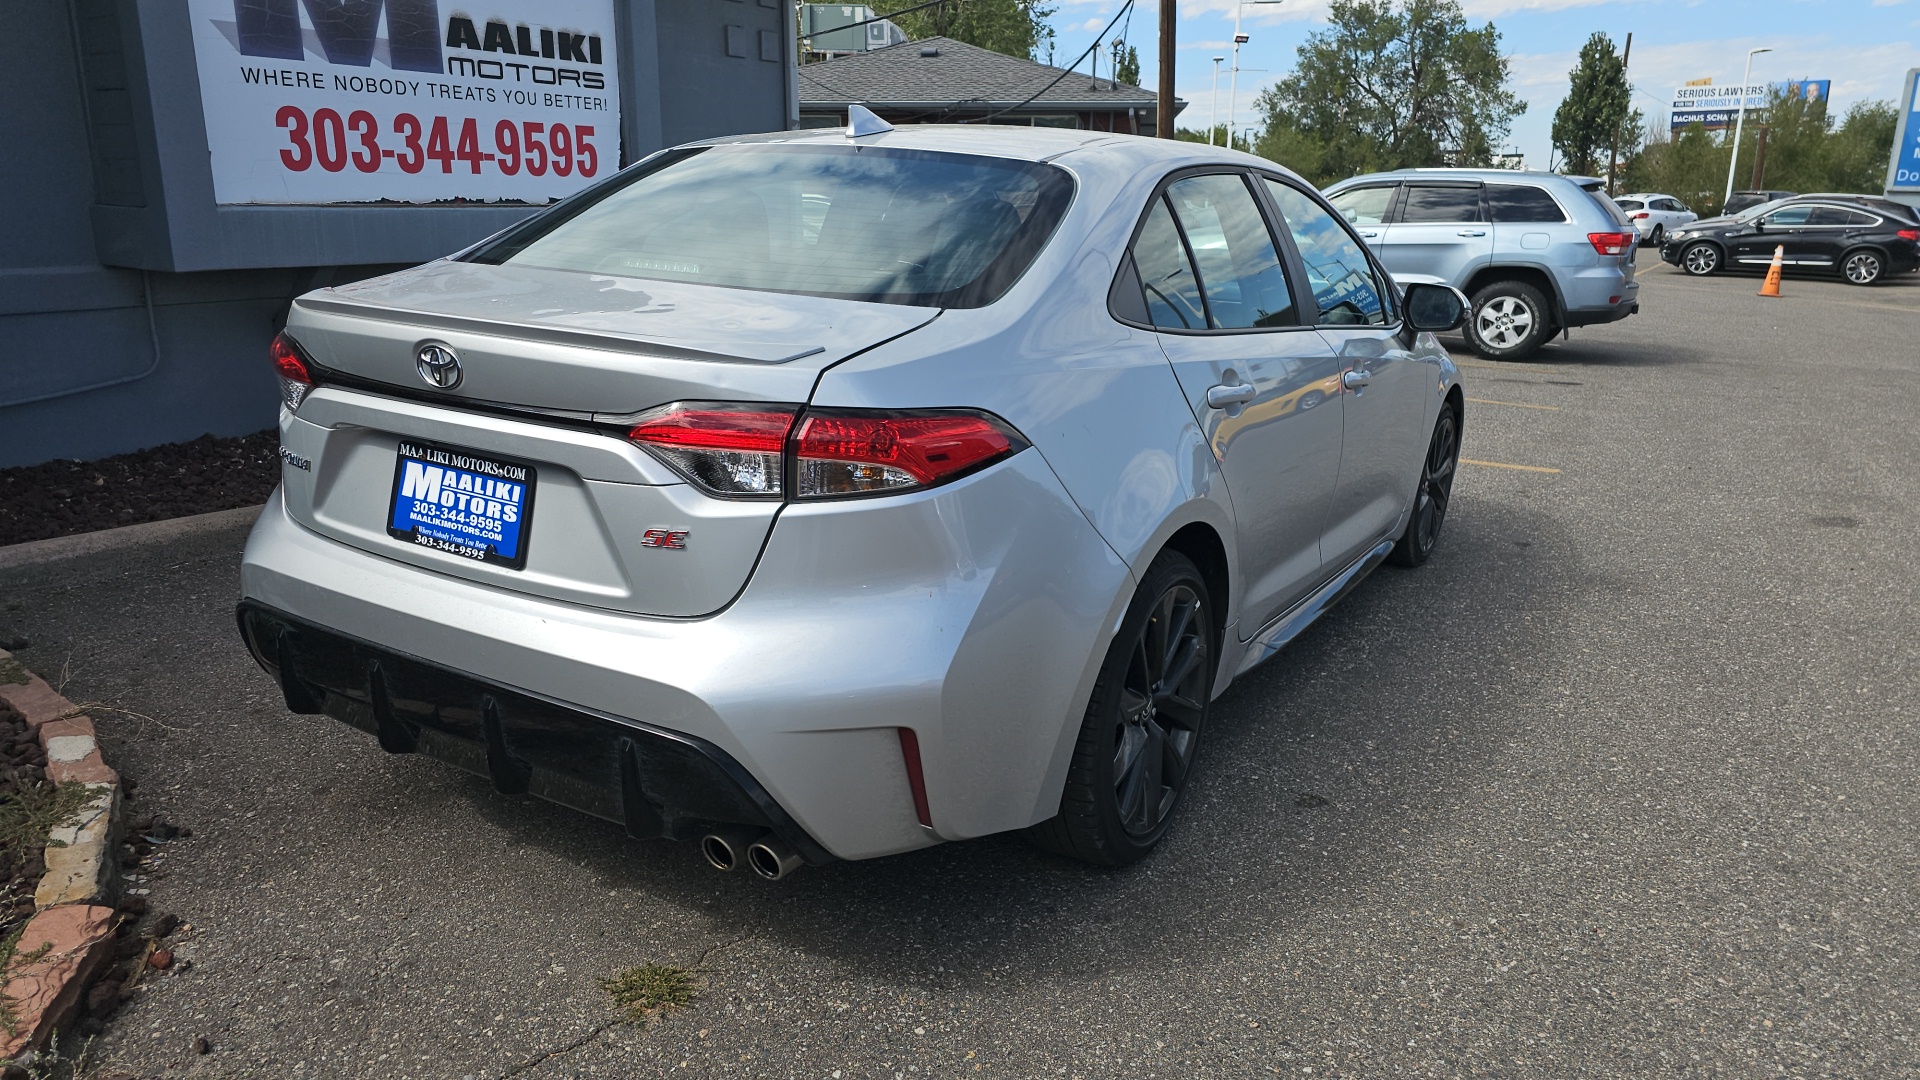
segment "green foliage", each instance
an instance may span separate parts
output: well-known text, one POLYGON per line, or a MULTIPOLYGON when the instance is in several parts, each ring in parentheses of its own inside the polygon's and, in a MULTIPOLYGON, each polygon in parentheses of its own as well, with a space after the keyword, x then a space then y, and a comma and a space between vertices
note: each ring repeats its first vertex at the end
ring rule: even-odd
POLYGON ((1404 167, 1487 164, 1525 103, 1507 89, 1508 63, 1500 54, 1498 32, 1492 24, 1470 27, 1457 0, 1333 0, 1328 29, 1314 34, 1299 48, 1296 69, 1263 92, 1255 106, 1264 116, 1265 129, 1254 145, 1255 152, 1285 164, 1319 185, 1362 172, 1404 167))
MULTIPOLYGON (((1734 189, 1766 188, 1807 192, 1882 193, 1897 120, 1896 109, 1890 101, 1855 103, 1836 126, 1824 102, 1775 93, 1765 108, 1750 111, 1742 135, 1734 189), (1764 161, 1758 161, 1763 130, 1765 142, 1764 161)), ((1674 195, 1704 215, 1719 211, 1724 196, 1732 133, 1712 134, 1696 125, 1668 141, 1652 143, 1639 151, 1623 170, 1623 190, 1664 192, 1674 195)))
POLYGON ((1115 81, 1136 87, 1140 85, 1140 63, 1137 49, 1132 45, 1117 41, 1114 44, 1114 56, 1113 77, 1115 81))
POLYGON ((1596 31, 1582 48, 1576 65, 1570 72, 1570 90, 1554 114, 1551 133, 1553 146, 1560 153, 1564 171, 1576 174, 1600 174, 1607 166, 1615 140, 1622 149, 1639 144, 1642 115, 1631 107, 1631 88, 1627 80, 1625 64, 1607 34, 1596 31))
POLYGON ((942 36, 1012 56, 1035 60, 1053 41, 1054 33, 1048 21, 1055 9, 1044 5, 1043 0, 948 0, 943 4, 895 17, 891 20, 913 39, 942 36))
POLYGON ((0 796, 0 848, 16 853, 45 845, 50 830, 80 809, 89 797, 85 785, 70 781, 57 786, 36 782, 19 783, 12 791, 0 796))
POLYGON ((696 990, 692 974, 684 968, 648 963, 619 973, 600 983, 623 1016, 630 1021, 640 1023, 667 1009, 688 1004, 695 998, 696 990))
MULTIPOLYGON (((1229 145, 1226 124, 1218 124, 1213 127, 1211 141, 1207 130, 1178 128, 1175 134, 1176 140, 1198 143, 1209 143, 1224 147, 1229 145)), ((1234 148, 1251 152, 1253 148, 1253 138, 1243 125, 1234 142, 1234 148)))

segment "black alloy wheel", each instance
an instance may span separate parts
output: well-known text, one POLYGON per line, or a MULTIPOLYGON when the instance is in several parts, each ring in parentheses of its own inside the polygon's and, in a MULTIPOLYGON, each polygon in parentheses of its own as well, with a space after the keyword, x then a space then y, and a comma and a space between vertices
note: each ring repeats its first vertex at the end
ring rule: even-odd
POLYGON ((1878 252, 1864 249, 1848 252, 1843 258, 1842 267, 1845 279, 1853 285, 1871 285, 1878 281, 1883 272, 1884 263, 1878 252))
POLYGON ((1684 249, 1681 256, 1680 265, 1685 272, 1693 276, 1704 276, 1712 274, 1720 268, 1721 254, 1719 248, 1712 243, 1696 242, 1684 249))
POLYGON ((1416 567, 1427 561, 1435 547, 1451 501, 1451 490, 1459 460, 1459 420, 1451 400, 1442 407, 1424 460, 1412 510, 1406 528, 1389 555, 1390 561, 1402 567, 1416 567))
POLYGON ((1141 859, 1160 841, 1187 786, 1207 714, 1217 659, 1216 629, 1206 583, 1193 563, 1178 552, 1164 551, 1151 564, 1107 655, 1092 695, 1069 770, 1059 815, 1030 829, 1033 840, 1051 851, 1098 864, 1121 867, 1141 859))

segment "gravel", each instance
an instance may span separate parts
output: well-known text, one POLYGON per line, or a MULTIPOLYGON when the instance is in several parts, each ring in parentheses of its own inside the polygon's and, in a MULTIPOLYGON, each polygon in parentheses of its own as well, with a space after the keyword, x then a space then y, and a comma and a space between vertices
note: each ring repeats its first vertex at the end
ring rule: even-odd
POLYGON ((277 433, 272 429, 243 437, 221 438, 210 436, 93 461, 58 460, 38 465, 0 469, 0 546, 258 504, 266 500, 279 478, 277 433))

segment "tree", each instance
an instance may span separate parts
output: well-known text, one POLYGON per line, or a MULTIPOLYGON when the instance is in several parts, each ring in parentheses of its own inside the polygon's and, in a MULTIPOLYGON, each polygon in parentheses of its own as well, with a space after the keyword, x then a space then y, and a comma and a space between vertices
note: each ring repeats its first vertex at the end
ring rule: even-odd
POLYGON ((1642 116, 1631 105, 1631 92, 1624 61, 1605 32, 1595 32, 1581 49, 1577 63, 1570 73, 1570 90, 1554 114, 1551 132, 1552 144, 1562 157, 1564 171, 1580 174, 1596 174, 1604 170, 1616 140, 1627 148, 1638 142, 1642 116))
POLYGON ((894 17, 893 21, 912 39, 942 36, 1012 56, 1034 60, 1053 41, 1054 32, 1048 21, 1056 9, 1044 5, 1044 0, 948 0, 943 4, 894 17))
POLYGON ((1295 71, 1263 91, 1256 106, 1264 115, 1265 127, 1254 151, 1291 166, 1319 184, 1364 171, 1419 166, 1487 164, 1525 104, 1507 89, 1508 63, 1500 54, 1498 32, 1492 24, 1470 27, 1457 0, 1333 0, 1327 29, 1311 36, 1299 49, 1295 71))
POLYGON ((1136 87, 1140 85, 1140 64, 1137 48, 1123 42, 1115 41, 1114 46, 1114 58, 1113 77, 1115 81, 1136 87))

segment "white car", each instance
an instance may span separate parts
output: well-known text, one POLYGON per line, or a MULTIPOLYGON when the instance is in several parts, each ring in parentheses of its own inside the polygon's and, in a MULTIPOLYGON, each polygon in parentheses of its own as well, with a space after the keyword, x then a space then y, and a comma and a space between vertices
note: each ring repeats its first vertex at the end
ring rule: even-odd
POLYGON ((1642 243, 1661 244, 1668 232, 1699 219, 1698 215, 1673 196, 1654 193, 1642 193, 1618 196, 1614 200, 1639 234, 1642 243))

